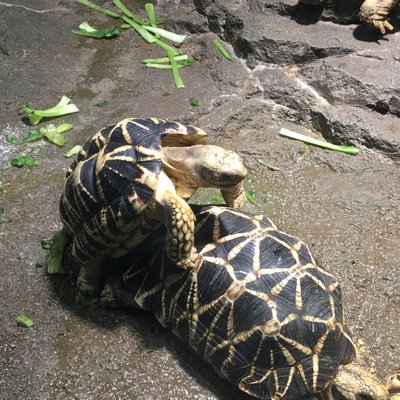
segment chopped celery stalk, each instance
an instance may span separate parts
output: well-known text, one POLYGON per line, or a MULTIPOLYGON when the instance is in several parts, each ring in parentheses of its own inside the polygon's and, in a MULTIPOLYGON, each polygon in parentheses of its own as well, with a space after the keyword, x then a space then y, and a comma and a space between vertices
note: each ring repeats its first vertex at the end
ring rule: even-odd
POLYGON ((121 17, 124 21, 134 28, 142 37, 145 40, 149 43, 153 43, 157 40, 156 39, 150 32, 146 30, 139 24, 133 20, 124 15, 124 16, 121 17))
POLYGON ((82 148, 82 146, 80 145, 76 145, 63 155, 67 158, 69 158, 79 153, 79 152, 82 148))
MULTIPOLYGON (((146 63, 153 63, 157 64, 162 63, 169 63, 169 58, 167 57, 163 57, 161 58, 154 58, 144 59, 143 58, 142 63, 148 64, 146 63)), ((181 55, 177 56, 173 56, 176 61, 183 61, 190 60, 191 63, 195 61, 194 60, 193 58, 188 56, 189 55, 181 55)))
POLYGON ((34 125, 38 124, 42 118, 46 117, 48 118, 62 116, 67 114, 74 113, 79 111, 77 107, 73 104, 67 104, 71 101, 67 96, 63 96, 60 101, 57 105, 51 108, 43 110, 36 110, 31 108, 28 104, 24 104, 23 108, 25 112, 29 115, 30 124, 34 125))
POLYGON ((123 14, 134 21, 135 22, 140 25, 142 25, 145 23, 142 19, 138 17, 129 10, 126 7, 120 0, 114 0, 113 3, 116 7, 120 9, 123 14))
POLYGON ((49 252, 47 272, 50 274, 66 273, 62 267, 63 254, 64 248, 69 238, 68 234, 63 229, 55 235, 54 245, 51 248, 49 252))
POLYGON ((114 26, 114 27, 109 28, 105 29, 96 29, 89 25, 90 24, 86 21, 79 25, 79 29, 74 29, 71 31, 75 34, 88 37, 97 38, 108 38, 113 37, 119 35, 119 28, 114 26))
POLYGON ((144 29, 158 35, 163 38, 171 41, 175 43, 180 44, 186 39, 187 35, 181 35, 168 31, 164 29, 150 26, 143 26, 144 29))
POLYGON ((158 39, 148 31, 134 21, 130 19, 125 16, 122 16, 122 19, 136 30, 143 38, 145 40, 150 43, 155 43, 166 51, 170 53, 174 56, 180 55, 180 53, 172 47, 158 39))
POLYGON ((154 5, 151 3, 146 3, 145 6, 145 10, 147 14, 150 25, 151 26, 153 27, 157 27, 157 23, 154 10, 154 5))
POLYGON ((185 86, 181 78, 177 64, 174 58, 174 54, 170 53, 172 52, 167 51, 167 54, 169 58, 172 69, 172 73, 176 87, 179 88, 184 88, 185 86))
POLYGON ((88 7, 107 15, 115 18, 119 18, 120 16, 120 14, 118 14, 110 10, 104 8, 88 0, 75 0, 82 4, 88 7))
POLYGON ((305 135, 289 130, 285 128, 281 128, 279 134, 282 136, 293 139, 301 141, 305 143, 321 147, 330 150, 342 152, 348 154, 354 155, 358 154, 359 150, 358 148, 353 146, 337 145, 327 142, 309 137, 305 135))
MULTIPOLYGON (((162 64, 148 63, 144 65, 147 67, 157 69, 163 69, 170 70, 173 68, 171 64, 162 64)), ((191 64, 181 64, 177 63, 176 66, 178 69, 186 67, 190 65, 191 64)))
POLYGON ((79 25, 79 28, 88 32, 94 32, 98 29, 93 28, 87 21, 84 22, 79 25))
POLYGON ((213 43, 214 45, 227 60, 231 61, 232 59, 232 57, 219 40, 214 40, 213 43))
POLYGON ((279 171, 280 169, 280 168, 268 162, 263 160, 264 159, 257 159, 258 162, 262 165, 266 167, 271 170, 275 171, 279 171))

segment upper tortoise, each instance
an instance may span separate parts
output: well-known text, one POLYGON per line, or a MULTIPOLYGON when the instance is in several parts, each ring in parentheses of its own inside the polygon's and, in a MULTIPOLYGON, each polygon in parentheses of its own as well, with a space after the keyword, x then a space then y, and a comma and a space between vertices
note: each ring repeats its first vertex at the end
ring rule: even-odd
POLYGON ((207 134, 198 128, 155 118, 142 119, 130 118, 103 129, 85 144, 66 174, 65 186, 60 202, 61 219, 68 233, 72 238, 72 258, 81 267, 77 283, 78 296, 91 297, 96 293, 102 263, 105 257, 118 257, 142 243, 151 231, 163 224, 167 227, 167 252, 172 261, 182 268, 194 267, 199 261, 199 255, 193 246, 193 236, 195 217, 185 200, 189 199, 198 187, 214 187, 220 189, 227 205, 234 208, 240 208, 245 200, 242 182, 247 173, 240 157, 235 153, 217 146, 207 145, 207 134))
MULTIPOLYGON (((385 34, 386 29, 393 30, 393 26, 388 22, 388 18, 390 13, 395 7, 399 2, 399 0, 364 0, 360 7, 359 16, 362 21, 367 23, 372 26, 380 30, 382 34, 385 34)), ((325 0, 299 0, 299 4, 300 3, 311 5, 321 5, 327 1, 325 0)))
POLYGON ((353 400, 364 398, 384 400, 389 398, 388 388, 393 392, 400 388, 398 375, 394 374, 388 387, 380 384, 366 369, 355 365, 341 367, 355 359, 356 351, 343 312, 341 290, 333 276, 317 265, 307 246, 301 241, 282 232, 266 217, 252 215, 222 207, 205 207, 196 209, 195 245, 203 260, 192 270, 181 270, 169 259, 164 246, 164 230, 153 232, 142 246, 117 263, 129 265, 123 276, 110 279, 102 293, 102 302, 108 305, 140 308, 154 313, 159 322, 180 338, 211 365, 219 375, 235 384, 243 391, 259 399, 298 399, 303 396, 317 394, 326 400, 340 399, 353 400))

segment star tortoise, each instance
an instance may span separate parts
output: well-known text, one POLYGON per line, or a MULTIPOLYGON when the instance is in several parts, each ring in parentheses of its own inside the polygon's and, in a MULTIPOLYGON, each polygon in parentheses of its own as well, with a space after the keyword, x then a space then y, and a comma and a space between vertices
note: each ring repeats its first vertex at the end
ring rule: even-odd
MULTIPOLYGON (((160 323, 171 331, 211 365, 219 375, 236 385, 243 391, 259 399, 297 399, 306 395, 318 395, 325 399, 343 398, 351 400, 371 398, 381 400, 389 398, 388 389, 379 383, 365 370, 360 374, 341 366, 354 360, 356 353, 355 347, 343 313, 341 289, 333 276, 317 265, 307 246, 302 241, 280 231, 267 217, 252 215, 222 207, 196 208, 195 245, 203 261, 190 270, 178 269, 165 252, 164 229, 153 233, 143 245, 118 262, 129 266, 122 277, 110 278, 101 295, 102 302, 107 306, 138 308, 152 312, 160 323), (344 397, 336 397, 339 393, 344 397)), ((392 387, 399 383, 398 377, 392 376, 392 387)))
POLYGON ((119 257, 142 243, 151 231, 163 224, 167 227, 167 254, 176 264, 183 268, 193 267, 200 259, 193 245, 193 236, 195 217, 185 200, 189 199, 198 187, 212 187, 219 188, 228 206, 239 208, 245 199, 242 182, 247 172, 240 157, 235 153, 217 146, 207 145, 207 134, 198 128, 156 118, 129 118, 103 129, 85 144, 66 174, 65 186, 60 202, 61 219, 67 232, 72 238, 72 257, 80 267, 77 283, 77 298, 89 299, 95 297, 98 289, 102 263, 106 257, 119 257))

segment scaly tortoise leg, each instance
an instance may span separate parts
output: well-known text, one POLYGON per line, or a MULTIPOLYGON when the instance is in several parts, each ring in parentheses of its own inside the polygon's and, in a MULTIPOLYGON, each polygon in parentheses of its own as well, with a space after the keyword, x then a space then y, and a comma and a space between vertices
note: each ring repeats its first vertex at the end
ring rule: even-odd
POLYGON ((240 209, 244 204, 246 200, 244 189, 242 183, 239 183, 239 184, 228 189, 221 189, 221 193, 225 201, 227 206, 236 209, 240 209))
POLYGON ((188 203, 177 195, 169 191, 165 191, 163 197, 163 201, 166 218, 166 227, 167 231, 166 248, 168 257, 179 267, 184 269, 196 267, 201 260, 201 256, 196 250, 194 246, 194 238, 195 216, 188 203))
POLYGON ((400 369, 398 369, 391 375, 389 377, 387 381, 386 386, 389 392, 391 400, 400 400, 400 369))
POLYGON ((382 35, 386 33, 386 29, 393 30, 393 26, 387 21, 389 14, 399 1, 397 0, 365 0, 360 8, 359 15, 361 21, 365 22, 380 30, 382 35))

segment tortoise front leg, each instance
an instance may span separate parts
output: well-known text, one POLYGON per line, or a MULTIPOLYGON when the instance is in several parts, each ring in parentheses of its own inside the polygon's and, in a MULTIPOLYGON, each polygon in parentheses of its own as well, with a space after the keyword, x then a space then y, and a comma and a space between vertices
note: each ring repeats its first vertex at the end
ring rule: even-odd
POLYGON ((389 14, 399 1, 397 0, 365 0, 360 8, 359 15, 361 21, 365 22, 380 30, 382 35, 386 33, 386 29, 393 30, 393 26, 387 21, 389 14))
POLYGON ((221 193, 225 201, 227 206, 236 209, 240 209, 244 204, 246 200, 244 189, 242 183, 239 183, 239 184, 230 188, 225 189, 221 189, 221 193))
POLYGON ((100 280, 102 273, 102 267, 105 257, 94 259, 80 266, 77 279, 76 286, 76 294, 75 301, 79 304, 89 302, 97 298, 99 292, 100 280))
POLYGON ((196 250, 194 246, 194 238, 195 216, 188 204, 181 198, 177 195, 167 190, 163 196, 163 203, 165 212, 167 233, 166 244, 166 249, 168 257, 179 267, 185 269, 195 267, 201 261, 201 256, 196 250))

